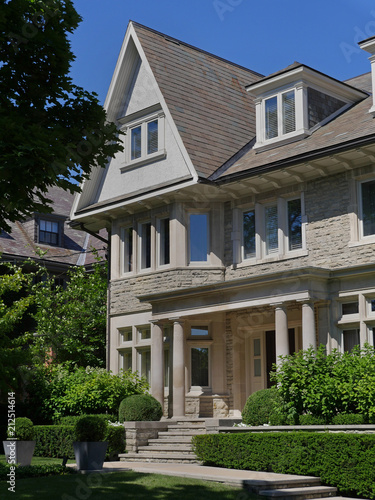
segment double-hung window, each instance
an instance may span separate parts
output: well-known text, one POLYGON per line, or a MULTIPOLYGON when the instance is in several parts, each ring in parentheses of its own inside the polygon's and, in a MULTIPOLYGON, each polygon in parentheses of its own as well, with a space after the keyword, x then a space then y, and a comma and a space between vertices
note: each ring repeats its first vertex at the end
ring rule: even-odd
POLYGON ((59 223, 52 221, 40 219, 39 222, 39 235, 38 242, 41 243, 55 246, 59 246, 59 223))
POLYGON ((140 225, 140 269, 147 269, 151 268, 151 222, 146 222, 141 224, 140 225))
POLYGON ((296 130, 295 105, 295 90, 291 90, 266 99, 265 98, 264 105, 265 133, 265 140, 273 139, 282 135, 288 134, 296 130))
POLYGON ((134 268, 133 267, 133 227, 129 226, 131 227, 124 228, 122 236, 123 244, 123 272, 128 273, 133 272, 134 268))

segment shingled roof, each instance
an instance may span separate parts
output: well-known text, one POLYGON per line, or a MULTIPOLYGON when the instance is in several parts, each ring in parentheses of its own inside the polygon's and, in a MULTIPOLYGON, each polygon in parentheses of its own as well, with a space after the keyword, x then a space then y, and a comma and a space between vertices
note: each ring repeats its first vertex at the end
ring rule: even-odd
MULTIPOLYGON (((272 149, 261 152, 257 152, 252 149, 235 162, 222 166, 210 179, 215 180, 228 180, 239 176, 255 174, 263 168, 271 169, 321 155, 338 150, 342 150, 353 147, 361 142, 373 141, 375 137, 375 123, 372 115, 368 112, 371 106, 367 97, 331 121, 317 130, 310 136, 292 143, 278 146, 272 149)), ((361 89, 371 89, 371 74, 369 73, 347 81, 346 83, 361 89)))
POLYGON ((260 74, 141 25, 133 21, 133 25, 154 75, 178 129, 187 151, 200 177, 208 177, 250 141, 255 135, 255 108, 252 95, 245 90, 246 86, 262 78, 260 74))

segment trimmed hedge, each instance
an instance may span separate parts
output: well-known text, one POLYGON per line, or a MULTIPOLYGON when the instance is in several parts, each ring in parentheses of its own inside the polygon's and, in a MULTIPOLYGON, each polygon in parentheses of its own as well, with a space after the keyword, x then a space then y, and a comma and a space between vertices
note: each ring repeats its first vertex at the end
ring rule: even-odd
MULTIPOLYGON (((16 479, 35 477, 40 477, 56 475, 64 475, 75 474, 78 472, 71 467, 67 467, 60 465, 53 464, 49 465, 22 466, 16 466, 16 479)), ((10 478, 6 475, 10 473, 10 464, 0 464, 0 480, 6 480, 10 478)))
POLYGON ((36 441, 34 456, 42 457, 61 458, 65 456, 70 459, 74 459, 73 443, 74 439, 74 426, 68 425, 45 425, 41 426, 34 426, 34 438, 36 441))
POLYGON ((198 458, 207 465, 238 469, 272 472, 286 474, 309 475, 320 477, 323 484, 337 487, 340 495, 351 496, 360 496, 371 499, 375 499, 375 435, 358 434, 298 432, 259 434, 246 432, 238 434, 222 434, 200 435, 193 438, 194 450, 198 458))
POLYGON ((74 427, 75 429, 75 441, 86 442, 96 442, 105 441, 106 431, 107 433, 108 422, 104 419, 97 415, 88 415, 84 416, 81 416, 77 421, 74 427))
MULTIPOLYGON (((34 456, 42 457, 61 458, 65 456, 70 459, 74 459, 73 443, 75 439, 74 434, 74 426, 54 425, 47 425, 45 426, 34 426, 34 437, 36 441, 34 456)), ((108 446, 106 460, 116 460, 119 453, 125 452, 125 432, 123 426, 108 426, 105 440, 108 441, 108 446)))
MULTIPOLYGON (((79 415, 77 416, 67 416, 61 417, 54 423, 57 425, 73 425, 73 427, 76 423, 83 415, 79 415)), ((111 414, 96 414, 96 416, 98 416, 104 419, 108 422, 116 422, 117 420, 117 415, 111 414)))

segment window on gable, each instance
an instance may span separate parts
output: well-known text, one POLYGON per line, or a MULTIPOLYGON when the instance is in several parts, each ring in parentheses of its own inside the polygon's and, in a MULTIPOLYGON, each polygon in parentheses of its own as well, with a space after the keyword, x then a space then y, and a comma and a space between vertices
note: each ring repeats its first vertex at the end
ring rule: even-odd
POLYGON ((39 235, 38 242, 50 245, 59 246, 59 223, 57 222, 40 219, 39 222, 39 235))
POLYGON ((158 120, 152 120, 154 121, 147 122, 141 125, 135 127, 131 129, 131 160, 135 160, 157 152, 158 150, 158 120))
POLYGON ((367 182, 363 182, 361 185, 361 200, 362 204, 361 208, 362 216, 362 232, 363 236, 369 236, 375 234, 375 179, 367 182))
POLYGON ((147 123, 147 154, 151 154, 157 152, 158 150, 158 120, 154 120, 152 121, 147 123))
POLYGON ((142 133, 141 126, 139 126, 132 129, 131 130, 131 160, 137 159, 141 157, 142 155, 142 133))

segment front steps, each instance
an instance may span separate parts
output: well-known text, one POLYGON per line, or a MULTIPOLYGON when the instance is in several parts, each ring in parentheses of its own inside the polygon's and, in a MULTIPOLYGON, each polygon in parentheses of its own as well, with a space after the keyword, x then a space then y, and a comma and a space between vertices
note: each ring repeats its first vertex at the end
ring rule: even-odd
POLYGON ((205 419, 199 419, 189 420, 185 418, 180 420, 174 420, 173 424, 169 425, 167 431, 159 431, 157 439, 148 439, 148 446, 139 446, 137 452, 130 452, 119 455, 120 461, 133 462, 179 463, 194 464, 199 463, 195 454, 193 453, 191 441, 193 436, 206 433, 205 423, 205 419))
POLYGON ((339 498, 336 497, 337 487, 322 486, 319 477, 310 477, 302 476, 299 478, 295 476, 294 478, 288 478, 284 480, 262 481, 246 481, 245 485, 247 489, 270 500, 302 500, 326 498, 330 497, 331 500, 339 498))

